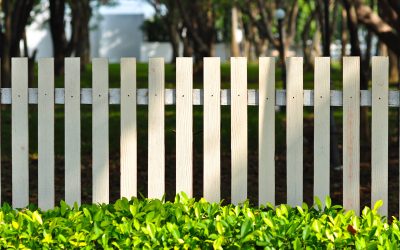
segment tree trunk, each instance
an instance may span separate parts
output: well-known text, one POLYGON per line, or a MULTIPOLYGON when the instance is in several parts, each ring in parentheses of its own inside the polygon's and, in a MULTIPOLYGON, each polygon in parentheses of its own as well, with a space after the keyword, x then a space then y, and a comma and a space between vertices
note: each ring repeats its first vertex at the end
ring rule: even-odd
MULTIPOLYGON (((343 0, 344 5, 348 5, 353 4, 358 22, 366 26, 366 28, 373 32, 383 42, 395 53, 400 57, 400 46, 398 46, 400 43, 400 36, 397 30, 400 27, 394 27, 386 22, 367 5, 363 4, 363 1, 359 0, 343 0)), ((388 12, 384 15, 389 14, 388 12)))
MULTIPOLYGON (((296 22, 297 24, 297 20, 299 9, 298 1, 293 1, 292 6, 291 4, 290 10, 288 14, 288 18, 286 22, 287 26, 285 31, 283 35, 284 43, 284 52, 285 58, 293 43, 293 42, 295 38, 297 27, 296 22)), ((284 21, 281 26, 284 27, 284 21)))
POLYGON ((236 57, 240 56, 240 51, 239 44, 237 40, 237 31, 239 27, 238 26, 238 11, 236 7, 232 7, 231 12, 231 55, 232 57, 236 57))
POLYGON ((342 57, 346 56, 347 55, 346 51, 346 47, 348 42, 348 35, 346 27, 347 18, 347 14, 345 9, 342 9, 341 29, 341 51, 342 57))
MULTIPOLYGON (((329 1, 327 0, 317 2, 317 12, 320 13, 319 18, 320 26, 323 39, 323 56, 330 57, 331 33, 331 28, 329 10, 329 1)), ((335 167, 340 166, 340 159, 338 147, 338 141, 337 137, 338 137, 336 126, 336 124, 333 113, 333 109, 331 107, 330 118, 330 124, 331 132, 330 130, 331 140, 330 150, 331 162, 332 166, 335 167)))
POLYGON ((329 0, 324 0, 324 22, 323 27, 324 25, 323 34, 324 32, 323 45, 323 51, 324 56, 330 57, 330 52, 331 36, 329 12, 329 0))
POLYGON ((171 63, 175 63, 176 58, 180 56, 180 26, 180 22, 181 22, 177 8, 175 0, 166 0, 161 3, 160 1, 156 0, 147 0, 148 3, 152 5, 155 11, 157 16, 163 21, 164 28, 167 30, 172 50, 172 58, 171 63), (162 12, 162 3, 168 11, 165 15, 162 12))
POLYGON ((284 39, 283 34, 283 20, 279 20, 278 23, 279 41, 279 46, 278 48, 280 61, 281 63, 281 79, 283 83, 283 89, 286 89, 286 65, 285 61, 286 55, 286 51, 284 39))
POLYGON ((307 43, 310 38, 310 34, 311 24, 314 19, 316 15, 316 11, 314 11, 308 18, 305 23, 303 31, 301 35, 302 41, 302 45, 304 60, 304 64, 306 69, 314 68, 313 67, 313 59, 311 51, 312 51, 309 44, 307 44, 307 43))
POLYGON ((20 47, 19 45, 25 31, 25 27, 27 23, 30 16, 30 12, 32 11, 34 2, 33 0, 15 0, 14 2, 8 1, 2 1, 2 10, 4 14, 4 30, 2 34, 2 43, 0 48, 2 52, 1 69, 2 87, 10 87, 11 69, 11 58, 20 56, 20 47))
POLYGON ((32 86, 33 88, 33 84, 35 81, 35 71, 34 73, 35 67, 35 61, 37 50, 36 48, 30 56, 27 43, 27 41, 26 30, 23 34, 24 55, 23 56, 27 58, 28 58, 28 81, 30 89, 32 86))
POLYGON ((90 40, 89 23, 91 15, 91 8, 89 0, 75 1, 69 1, 68 3, 71 9, 71 37, 69 41, 67 40, 65 32, 65 23, 64 19, 65 13, 65 8, 66 0, 50 0, 50 27, 53 45, 53 53, 55 60, 55 73, 60 76, 64 71, 64 58, 73 55, 80 58, 81 67, 82 71, 89 62, 90 64, 90 40))
POLYGON ((388 52, 389 58, 389 79, 390 83, 395 83, 399 82, 399 64, 398 57, 393 51, 389 50, 388 52))
POLYGON ((180 56, 179 49, 180 41, 179 34, 176 28, 176 26, 172 25, 168 25, 168 30, 170 38, 171 48, 172 46, 172 50, 173 56, 172 54, 172 59, 171 63, 175 63, 176 59, 176 58, 180 56))
POLYGON ((1 65, 1 77, 2 87, 10 87, 11 85, 11 56, 10 45, 12 37, 11 36, 11 29, 12 25, 11 24, 12 20, 11 15, 11 5, 10 7, 7 1, 3 1, 2 4, 3 4, 2 9, 5 15, 4 20, 4 33, 2 34, 2 38, 3 42, 1 45, 2 52, 1 65))
MULTIPOLYGON (((322 36, 320 30, 316 30, 316 31, 313 38, 313 53, 314 59, 316 56, 320 56, 323 55, 320 44, 321 44, 321 38, 322 36)), ((320 24, 317 24, 317 28, 319 25, 320 24)))
POLYGON ((91 14, 91 8, 89 0, 83 0, 81 1, 71 1, 70 6, 71 6, 72 20, 71 25, 73 29, 73 34, 76 34, 76 36, 71 38, 72 40, 74 55, 81 58, 81 69, 83 70, 86 65, 90 63, 90 40, 89 25, 91 14))
MULTIPOLYGON (((343 0, 344 6, 346 10, 347 14, 347 23, 350 36, 351 50, 351 55, 360 57, 362 62, 362 56, 360 48, 360 45, 358 37, 358 30, 357 26, 358 24, 356 10, 354 6, 347 0, 343 0)), ((360 110, 360 116, 361 134, 367 139, 367 143, 371 141, 371 137, 369 121, 368 116, 368 109, 364 107, 360 110)), ((360 76, 360 89, 364 89, 364 90, 368 89, 368 76, 369 68, 364 68, 366 63, 361 63, 360 76)))
POLYGON ((266 46, 266 42, 265 39, 260 38, 259 33, 258 35, 257 27, 251 22, 243 22, 244 24, 244 28, 245 36, 246 38, 254 49, 254 53, 251 54, 256 58, 252 59, 258 60, 259 56, 265 55, 266 46))
POLYGON ((65 33, 65 24, 64 20, 65 12, 65 0, 50 0, 50 29, 52 38, 53 52, 55 67, 55 74, 59 76, 64 73, 64 58, 68 56, 67 51, 67 41, 65 33))
POLYGON ((187 32, 181 32, 181 34, 184 34, 181 37, 183 44, 183 56, 186 57, 192 57, 194 53, 193 50, 193 46, 190 38, 190 34, 187 34, 187 32))
POLYGON ((187 4, 183 4, 183 1, 179 0, 176 0, 177 5, 181 16, 183 21, 183 24, 187 31, 186 37, 190 37, 191 39, 195 64, 196 64, 194 70, 198 69, 202 70, 202 62, 204 57, 209 57, 214 55, 214 44, 216 40, 215 21, 215 10, 213 9, 212 0, 197 1, 193 3, 187 4))

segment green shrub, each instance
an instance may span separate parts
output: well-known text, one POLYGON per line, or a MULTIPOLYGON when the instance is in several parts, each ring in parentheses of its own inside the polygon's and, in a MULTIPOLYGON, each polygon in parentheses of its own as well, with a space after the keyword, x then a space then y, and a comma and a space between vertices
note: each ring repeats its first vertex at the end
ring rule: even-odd
POLYGON ((211 204, 202 199, 198 201, 189 198, 184 194, 176 196, 175 202, 164 202, 157 200, 133 198, 129 200, 123 198, 110 205, 86 205, 70 207, 63 202, 53 210, 42 211, 32 206, 19 210, 13 210, 8 204, 4 204, 0 210, 0 248, 40 249, 102 248, 106 249, 159 248, 169 249, 173 248, 180 249, 256 249, 297 249, 316 248, 339 249, 347 248, 366 249, 399 249, 400 223, 395 217, 390 225, 386 218, 379 215, 376 211, 382 202, 378 202, 373 209, 364 208, 361 217, 355 216, 353 211, 344 211, 341 206, 331 206, 329 197, 325 203, 325 209, 318 200, 314 207, 308 207, 306 204, 293 208, 283 204, 275 208, 270 205, 259 207, 251 207, 247 201, 239 206, 229 205, 225 206, 215 203, 211 204))

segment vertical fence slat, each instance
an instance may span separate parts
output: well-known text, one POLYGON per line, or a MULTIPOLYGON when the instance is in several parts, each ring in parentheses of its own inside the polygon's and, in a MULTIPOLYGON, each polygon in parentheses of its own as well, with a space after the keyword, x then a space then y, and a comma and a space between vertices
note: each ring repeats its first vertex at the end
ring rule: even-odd
POLYGON ((293 206, 302 204, 303 200, 303 58, 297 57, 287 58, 286 64, 287 68, 287 93, 286 97, 287 103, 287 203, 293 206))
POLYGON ((371 149, 372 153, 371 158, 372 165, 371 166, 372 170, 371 177, 372 180, 371 185, 371 199, 372 205, 379 200, 383 200, 383 204, 379 211, 382 215, 388 216, 388 136, 388 121, 389 117, 388 110, 388 79, 389 61, 387 57, 373 57, 372 60, 372 141, 371 149))
POLYGON ((164 133, 165 125, 164 88, 165 84, 164 79, 164 58, 151 58, 149 61, 149 102, 148 125, 148 198, 162 198, 165 191, 165 137, 164 133))
POLYGON ((104 58, 95 58, 93 61, 93 83, 92 98, 93 102, 92 111, 92 129, 93 163, 92 167, 93 185, 93 203, 108 203, 109 199, 109 134, 108 115, 109 111, 108 102, 108 61, 104 58))
POLYGON ((80 123, 81 125, 80 112, 80 58, 66 58, 65 61, 65 200, 67 204, 72 205, 76 202, 80 205, 81 201, 81 130, 80 123))
POLYGON ((176 65, 176 193, 183 191, 191 198, 193 194, 193 99, 193 59, 191 58, 177 58, 176 65))
POLYGON ((50 58, 39 59, 38 90, 38 170, 38 204, 40 208, 45 210, 53 208, 55 200, 54 199, 54 169, 55 165, 54 158, 54 59, 50 58))
POLYGON ((220 180, 221 176, 220 172, 221 160, 220 154, 221 150, 220 128, 221 120, 221 106, 220 108, 221 98, 220 91, 221 85, 220 58, 213 57, 204 58, 204 105, 203 110, 204 116, 204 146, 204 178, 204 196, 207 201, 214 202, 220 202, 220 180))
POLYGON ((13 208, 19 208, 27 206, 29 202, 29 144, 28 140, 29 136, 28 127, 28 62, 27 58, 12 58, 12 136, 12 204, 13 208))
POLYGON ((329 195, 330 185, 330 57, 317 57, 315 59, 314 82, 314 91, 315 89, 314 98, 314 196, 316 196, 322 200, 329 195))
POLYGON ((231 107, 231 159, 232 163, 231 180, 231 197, 233 205, 246 200, 247 198, 247 143, 248 145, 247 136, 247 58, 241 57, 231 57, 231 98, 232 102, 231 107))
POLYGON ((359 57, 344 57, 343 60, 343 205, 345 209, 352 209, 359 215, 360 203, 360 168, 359 164, 360 150, 360 74, 360 64, 359 57))
POLYGON ((259 150, 259 205, 269 202, 275 205, 275 58, 269 57, 261 57, 259 60, 259 150))
POLYGON ((136 101, 136 58, 122 58, 121 61, 121 150, 121 197, 131 198, 133 196, 137 196, 137 134, 136 101))

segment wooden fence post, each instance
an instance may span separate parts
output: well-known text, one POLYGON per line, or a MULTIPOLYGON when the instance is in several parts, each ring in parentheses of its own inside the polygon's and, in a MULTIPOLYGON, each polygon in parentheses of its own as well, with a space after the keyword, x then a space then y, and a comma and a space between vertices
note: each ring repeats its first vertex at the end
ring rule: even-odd
POLYGON ((358 215, 360 212, 360 133, 360 61, 359 57, 344 57, 343 60, 343 205, 345 209, 353 209, 358 215))
POLYGON ((108 63, 107 59, 101 58, 94 58, 93 63, 92 80, 93 78, 92 95, 92 148, 93 152, 92 172, 93 184, 92 197, 93 203, 108 203, 109 199, 109 126, 108 124, 109 115, 108 81, 108 63))
POLYGON ((176 193, 183 191, 191 198, 193 195, 193 105, 193 59, 191 58, 177 58, 176 65, 176 193))
POLYGON ((29 202, 29 142, 28 119, 28 58, 12 58, 12 83, 11 81, 12 89, 12 204, 13 208, 21 208, 27 206, 29 202))
POLYGON ((79 206, 81 202, 81 130, 80 105, 81 101, 80 94, 80 58, 65 58, 65 65, 65 111, 65 200, 67 204, 72 205, 76 202, 79 206))
POLYGON ((275 203, 275 58, 269 57, 261 57, 259 60, 259 136, 258 140, 259 146, 258 150, 259 160, 259 205, 264 204, 268 202, 274 205, 275 203))
POLYGON ((247 134, 248 130, 247 121, 247 58, 243 57, 232 57, 231 60, 231 136, 231 156, 232 162, 231 181, 232 179, 231 188, 231 203, 236 204, 243 202, 247 199, 247 174, 248 138, 247 134))
POLYGON ((165 107, 164 88, 165 84, 164 79, 164 58, 151 58, 149 62, 149 93, 148 136, 148 198, 157 198, 161 199, 165 192, 165 116, 165 107))
POLYGON ((389 64, 388 57, 372 57, 372 120, 371 163, 372 161, 371 167, 372 171, 371 176, 371 206, 379 200, 383 200, 383 204, 379 211, 381 215, 388 216, 388 135, 389 137, 388 128, 389 115, 388 110, 388 98, 389 64))
POLYGON ((303 58, 297 57, 292 57, 286 59, 287 71, 287 91, 286 95, 287 115, 287 180, 287 203, 292 206, 301 205, 303 201, 303 101, 303 58))
POLYGON ((203 109, 204 139, 203 145, 204 149, 204 169, 203 186, 204 190, 203 194, 206 199, 211 202, 220 202, 221 164, 221 130, 220 126, 221 122, 221 87, 220 58, 214 57, 204 58, 204 105, 203 109))
POLYGON ((314 82, 314 161, 314 195, 323 201, 330 193, 330 57, 317 57, 315 59, 314 82))
POLYGON ((121 99, 121 149, 121 173, 120 177, 121 187, 121 197, 131 198, 133 196, 137 196, 137 132, 136 93, 136 58, 121 58, 121 94, 120 92, 121 99))
POLYGON ((48 58, 46 59, 39 59, 38 104, 38 182, 38 204, 40 208, 45 210, 53 208, 55 204, 54 169, 55 165, 54 158, 54 84, 54 58, 48 58))

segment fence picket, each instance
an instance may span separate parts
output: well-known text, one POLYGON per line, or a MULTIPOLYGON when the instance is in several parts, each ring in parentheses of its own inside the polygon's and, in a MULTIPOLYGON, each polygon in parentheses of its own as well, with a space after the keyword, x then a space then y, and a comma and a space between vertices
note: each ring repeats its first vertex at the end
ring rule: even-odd
POLYGON ((72 205, 76 202, 79 206, 81 202, 81 133, 80 104, 81 101, 80 96, 80 58, 66 58, 65 61, 65 136, 65 200, 67 204, 72 205))
POLYGON ((353 209, 358 215, 360 211, 360 181, 359 177, 360 171, 360 123, 360 62, 358 57, 344 57, 343 60, 343 205, 345 209, 353 209))
POLYGON ((54 169, 55 165, 54 158, 54 58, 47 58, 45 59, 39 59, 38 75, 39 79, 38 84, 38 204, 40 208, 46 210, 54 207, 54 191, 55 193, 54 184, 54 169))
POLYGON ((204 142, 203 146, 204 148, 204 166, 203 187, 204 189, 203 194, 206 200, 212 202, 220 202, 220 182, 221 174, 220 165, 221 141, 220 127, 221 121, 221 90, 220 58, 214 57, 204 58, 204 108, 203 106, 204 142))
POLYGON ((319 57, 315 59, 314 90, 303 90, 303 58, 297 57, 287 58, 287 90, 275 90, 275 59, 271 57, 259 58, 259 90, 247 89, 247 58, 231 57, 231 89, 221 90, 221 80, 220 57, 204 58, 204 90, 193 88, 193 58, 177 58, 176 77, 176 89, 165 89, 164 58, 152 58, 149 62, 149 89, 136 89, 136 58, 121 58, 121 89, 109 89, 108 60, 99 58, 93 60, 93 88, 80 89, 80 58, 65 58, 65 89, 54 89, 54 58, 39 59, 38 88, 28 88, 28 58, 13 58, 11 64, 11 88, 0 88, 0 104, 11 104, 12 168, 12 205, 16 208, 27 206, 29 199, 29 104, 38 104, 38 206, 45 210, 53 207, 55 200, 54 174, 55 160, 54 144, 55 104, 65 104, 65 200, 70 205, 81 202, 81 130, 80 104, 92 104, 93 203, 109 203, 109 104, 121 104, 121 184, 121 197, 137 196, 137 105, 148 105, 148 198, 161 198, 165 192, 165 105, 176 105, 176 192, 184 191, 189 197, 193 196, 193 105, 204 105, 203 121, 204 129, 203 147, 204 156, 203 195, 208 201, 219 202, 221 198, 221 105, 231 105, 231 203, 236 204, 247 199, 248 137, 247 106, 258 106, 259 204, 275 203, 275 106, 286 106, 287 124, 287 204, 294 206, 303 203, 303 106, 314 106, 314 195, 322 199, 329 195, 330 185, 330 107, 343 107, 343 206, 360 214, 360 107, 372 107, 371 180, 371 199, 372 205, 378 200, 384 200, 379 213, 388 216, 388 207, 389 107, 400 107, 400 91, 389 91, 388 78, 389 61, 387 57, 372 57, 372 90, 360 90, 360 57, 343 57, 343 91, 330 90, 330 57, 319 57))
POLYGON ((314 96, 314 195, 323 200, 327 196, 329 195, 330 185, 330 58, 328 57, 315 57, 314 86, 315 91, 314 96))
POLYGON ((388 108, 388 83, 389 61, 387 57, 372 57, 372 125, 371 129, 372 133, 371 150, 371 167, 372 171, 371 176, 371 203, 372 207, 377 200, 383 200, 383 204, 379 211, 381 215, 388 216, 388 137, 388 121, 389 117, 388 108))
POLYGON ((137 196, 137 139, 136 94, 136 58, 122 58, 121 61, 121 125, 121 172, 120 178, 121 182, 121 197, 131 198, 133 196, 137 196))
POLYGON ((286 97, 287 103, 287 203, 293 206, 302 204, 303 200, 303 58, 297 57, 292 57, 286 59, 287 73, 287 93, 286 97))
POLYGON ((28 58, 12 58, 12 82, 11 80, 12 88, 12 206, 15 208, 19 208, 27 206, 29 202, 29 148, 28 113, 28 58))
POLYGON ((177 58, 176 65, 176 193, 183 191, 191 198, 193 194, 193 105, 193 59, 188 57, 189 58, 177 58))
POLYGON ((259 60, 259 150, 259 205, 267 203, 275 204, 275 58, 269 57, 261 57, 259 60))
POLYGON ((93 98, 92 113, 92 131, 93 161, 92 165, 93 187, 93 203, 108 203, 109 199, 109 142, 108 115, 109 111, 108 102, 108 61, 104 58, 95 58, 93 61, 93 69, 92 73, 93 85, 92 100, 93 98))
POLYGON ((165 84, 164 79, 164 58, 151 58, 149 61, 149 101, 148 124, 148 198, 162 198, 165 191, 165 139, 164 130, 165 128, 164 89, 165 84))
POLYGON ((248 143, 247 138, 247 58, 243 57, 231 57, 231 102, 232 100, 231 109, 231 159, 232 163, 231 170, 231 200, 233 204, 237 204, 246 200, 247 198, 247 147, 248 143))

